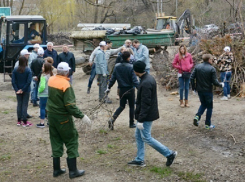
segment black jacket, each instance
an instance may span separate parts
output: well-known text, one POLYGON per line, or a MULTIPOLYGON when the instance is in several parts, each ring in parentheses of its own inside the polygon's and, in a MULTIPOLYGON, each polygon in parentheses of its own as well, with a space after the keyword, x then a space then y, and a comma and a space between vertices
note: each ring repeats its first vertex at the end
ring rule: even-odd
POLYGON ((45 61, 44 60, 42 57, 38 56, 37 58, 32 61, 31 66, 32 76, 34 76, 32 77, 37 76, 39 82, 40 80, 40 79, 42 72, 42 67, 45 61))
POLYGON ((115 65, 110 82, 108 88, 110 89, 114 84, 116 80, 118 83, 118 87, 121 88, 128 88, 130 89, 134 87, 138 88, 139 83, 135 74, 133 70, 133 66, 128 62, 124 61, 121 63, 119 63, 115 65))
POLYGON ((72 73, 75 72, 76 65, 75 64, 75 58, 73 53, 69 52, 65 53, 66 52, 63 52, 59 54, 58 58, 58 62, 57 66, 60 62, 64 62, 68 63, 69 67, 71 68, 70 73, 70 75, 74 74, 72 73))
POLYGON ((222 85, 218 82, 215 69, 210 63, 206 62, 196 65, 192 73, 190 78, 191 80, 192 89, 197 91, 212 92, 213 88, 213 85, 222 87, 222 85))
POLYGON ((146 73, 141 77, 141 80, 138 88, 136 105, 135 118, 137 121, 142 123, 146 121, 153 121, 159 118, 158 104, 157 97, 157 88, 155 79, 150 75, 146 73))
POLYGON ((58 62, 58 54, 56 50, 52 49, 52 51, 49 51, 47 48, 44 52, 44 54, 43 58, 50 57, 52 57, 54 62, 53 61, 53 65, 56 69, 57 68, 58 62))
POLYGON ((122 53, 120 52, 117 57, 116 60, 116 64, 119 63, 121 63, 123 61, 122 57, 122 53))

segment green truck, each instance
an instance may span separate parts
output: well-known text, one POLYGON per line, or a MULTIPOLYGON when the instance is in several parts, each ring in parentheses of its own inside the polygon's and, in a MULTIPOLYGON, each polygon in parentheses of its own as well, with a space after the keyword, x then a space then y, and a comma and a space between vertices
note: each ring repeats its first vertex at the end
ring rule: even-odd
POLYGON ((89 55, 94 49, 94 48, 98 46, 100 41, 105 40, 111 40, 113 44, 113 48, 117 48, 123 45, 124 45, 125 40, 129 39, 131 40, 138 39, 142 44, 147 46, 149 48, 154 48, 158 46, 170 46, 175 44, 175 32, 170 30, 168 31, 154 33, 142 34, 135 35, 131 34, 111 35, 106 35, 106 31, 104 30, 91 30, 87 31, 73 31, 70 37, 72 39, 75 49, 80 50, 82 50, 84 53, 89 55))

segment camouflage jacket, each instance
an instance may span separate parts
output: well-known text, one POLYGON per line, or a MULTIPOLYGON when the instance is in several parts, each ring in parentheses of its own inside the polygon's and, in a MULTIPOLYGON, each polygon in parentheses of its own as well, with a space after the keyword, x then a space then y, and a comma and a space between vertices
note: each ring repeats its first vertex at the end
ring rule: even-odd
POLYGON ((233 53, 231 52, 227 53, 229 54, 224 53, 218 58, 217 63, 219 71, 223 72, 227 71, 231 71, 232 69, 232 64, 234 60, 233 53))

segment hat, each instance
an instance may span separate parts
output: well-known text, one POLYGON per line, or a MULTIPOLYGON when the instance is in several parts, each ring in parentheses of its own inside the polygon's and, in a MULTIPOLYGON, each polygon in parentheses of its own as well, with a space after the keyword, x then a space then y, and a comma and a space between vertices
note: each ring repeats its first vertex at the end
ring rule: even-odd
POLYGON ((38 55, 43 55, 44 53, 44 51, 42 47, 39 47, 38 52, 37 50, 38 55))
POLYGON ((106 46, 106 42, 105 41, 101 41, 99 44, 99 46, 106 46))
POLYGON ((23 49, 20 53, 21 56, 28 55, 26 54, 30 55, 32 53, 28 52, 28 50, 27 49, 23 49))
POLYGON ((57 69, 58 70, 65 71, 69 71, 71 69, 68 64, 69 63, 63 62, 62 62, 58 64, 57 69))
POLYGON ((228 46, 227 45, 224 49, 225 52, 230 52, 230 47, 228 46))
POLYGON ((145 71, 146 64, 145 63, 141 61, 138 61, 134 63, 133 68, 135 72, 140 73, 144 73, 145 71))
POLYGON ((38 44, 34 44, 33 48, 39 48, 41 46, 38 44))

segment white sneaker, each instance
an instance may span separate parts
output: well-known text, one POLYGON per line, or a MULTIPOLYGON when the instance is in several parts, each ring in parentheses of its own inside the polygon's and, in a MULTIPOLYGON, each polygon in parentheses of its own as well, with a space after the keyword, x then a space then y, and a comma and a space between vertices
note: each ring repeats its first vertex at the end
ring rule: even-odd
POLYGON ((231 97, 230 94, 227 95, 228 99, 232 98, 231 97))
POLYGON ((224 96, 219 100, 226 101, 228 101, 228 97, 224 96))

